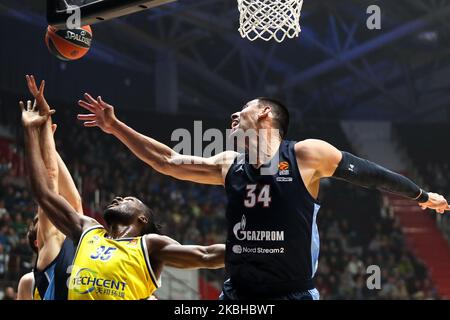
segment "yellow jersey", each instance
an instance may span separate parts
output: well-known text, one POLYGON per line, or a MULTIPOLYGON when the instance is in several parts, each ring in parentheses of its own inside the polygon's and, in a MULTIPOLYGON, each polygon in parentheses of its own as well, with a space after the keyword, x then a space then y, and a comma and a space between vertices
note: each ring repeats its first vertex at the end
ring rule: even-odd
POLYGON ((112 239, 106 237, 107 231, 100 225, 86 229, 81 236, 75 256, 68 285, 68 300, 137 300, 149 298, 161 284, 154 274, 150 264, 147 247, 143 237, 112 239))

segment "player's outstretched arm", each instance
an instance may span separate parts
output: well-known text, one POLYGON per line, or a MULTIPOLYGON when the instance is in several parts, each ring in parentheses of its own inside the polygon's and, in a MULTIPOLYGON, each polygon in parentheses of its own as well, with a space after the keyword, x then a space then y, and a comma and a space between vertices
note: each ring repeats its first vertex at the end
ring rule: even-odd
POLYGON ((295 147, 297 159, 305 167, 315 169, 314 179, 319 179, 325 177, 331 177, 339 179, 368 188, 374 188, 390 192, 417 201, 422 209, 429 208, 435 210, 439 213, 444 213, 445 210, 450 210, 450 207, 443 196, 423 190, 411 180, 404 176, 389 170, 379 165, 364 159, 355 156, 347 152, 342 152, 328 143, 320 140, 309 139, 304 141, 298 142, 295 147))
MULTIPOLYGON (((56 189, 61 196, 63 196, 78 213, 82 214, 81 198, 74 182, 64 162, 57 151, 54 140, 54 135, 57 125, 52 123, 51 118, 49 118, 46 124, 41 131, 41 138, 40 143, 44 161, 45 164, 50 177, 55 179, 56 189)), ((45 80, 42 81, 38 89, 34 75, 26 75, 26 79, 29 91, 35 99, 38 108, 41 113, 46 113, 50 111, 50 107, 45 98, 44 92, 45 88, 45 80)))
POLYGON ((84 126, 89 127, 99 127, 105 132, 114 135, 132 151, 137 157, 162 174, 168 175, 181 180, 187 180, 203 184, 222 185, 224 182, 224 177, 237 153, 228 151, 210 158, 205 158, 178 154, 173 150, 167 146, 149 137, 144 136, 117 119, 114 113, 114 107, 104 102, 100 96, 96 100, 88 94, 85 94, 86 101, 80 100, 79 105, 92 113, 78 116, 78 119, 84 121, 84 126))
POLYGON ((28 101, 26 110, 23 102, 19 102, 22 112, 22 121, 25 133, 25 148, 26 154, 25 161, 27 165, 32 193, 39 206, 43 209, 52 223, 64 234, 77 243, 84 229, 92 225, 99 224, 95 220, 82 216, 78 215, 75 211, 65 199, 51 189, 51 182, 42 158, 39 142, 40 135, 39 130, 45 123, 54 110, 44 115, 40 115, 38 111, 32 107, 31 101, 28 101))
POLYGON ((208 246, 188 245, 181 245, 176 241, 166 236, 154 235, 147 235, 146 238, 149 255, 153 257, 165 265, 182 269, 197 269, 202 268, 213 269, 224 268, 225 250, 225 244, 216 244, 208 246))
MULTIPOLYGON (((47 120, 40 130, 40 146, 44 163, 51 183, 50 186, 53 192, 58 193, 58 177, 59 173, 54 141, 52 131, 52 120, 49 116, 47 120)), ((38 238, 44 249, 44 254, 39 257, 38 265, 41 264, 42 259, 47 260, 44 256, 48 256, 49 262, 53 260, 59 250, 58 249, 59 245, 53 246, 54 245, 47 246, 49 241, 56 241, 51 244, 61 244, 64 239, 61 234, 49 220, 47 216, 43 214, 42 210, 38 210, 39 219, 38 238), (50 249, 55 247, 55 250, 50 249)), ((38 89, 35 79, 33 75, 26 75, 27 84, 29 91, 34 97, 36 106, 40 113, 43 114, 50 112, 50 108, 44 96, 45 85, 45 81, 42 81, 38 89)))
MULTIPOLYGON (((67 200, 70 205, 74 208, 76 212, 83 215, 82 200, 75 183, 65 163, 55 148, 59 173, 58 178, 58 186, 59 194, 67 200)), ((53 134, 56 130, 56 124, 53 124, 52 126, 53 134)))

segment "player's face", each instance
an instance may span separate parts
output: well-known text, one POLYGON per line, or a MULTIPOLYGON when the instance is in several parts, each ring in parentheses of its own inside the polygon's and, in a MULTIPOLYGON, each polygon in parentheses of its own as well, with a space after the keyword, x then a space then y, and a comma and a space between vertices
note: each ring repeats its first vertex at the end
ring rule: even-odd
POLYGON ((104 217, 108 225, 113 224, 118 222, 123 223, 130 223, 136 216, 140 214, 143 203, 138 199, 134 197, 115 197, 112 201, 106 208, 104 212, 104 217))
POLYGON ((239 129, 243 130, 244 132, 249 129, 257 129, 258 114, 259 108, 258 100, 252 100, 245 105, 241 111, 236 112, 231 115, 231 136, 239 129))

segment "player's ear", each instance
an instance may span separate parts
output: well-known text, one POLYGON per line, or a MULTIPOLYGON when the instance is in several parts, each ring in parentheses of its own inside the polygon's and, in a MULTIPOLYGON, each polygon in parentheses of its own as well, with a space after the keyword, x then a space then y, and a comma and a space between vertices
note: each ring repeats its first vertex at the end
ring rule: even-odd
POLYGON ((260 120, 264 119, 268 117, 271 111, 271 107, 270 106, 266 106, 262 108, 261 108, 259 113, 258 115, 258 119, 260 120))
POLYGON ((138 219, 139 219, 139 221, 145 225, 148 224, 149 219, 144 215, 140 215, 138 219))

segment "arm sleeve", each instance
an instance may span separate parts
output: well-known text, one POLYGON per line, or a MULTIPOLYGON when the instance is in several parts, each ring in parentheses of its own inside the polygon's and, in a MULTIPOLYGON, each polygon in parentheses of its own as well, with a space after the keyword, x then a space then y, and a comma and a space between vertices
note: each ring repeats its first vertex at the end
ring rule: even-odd
POLYGON ((342 158, 333 176, 334 177, 364 187, 377 189, 386 191, 421 202, 425 202, 428 201, 428 194, 408 178, 367 160, 355 156, 347 152, 342 152, 342 158))

